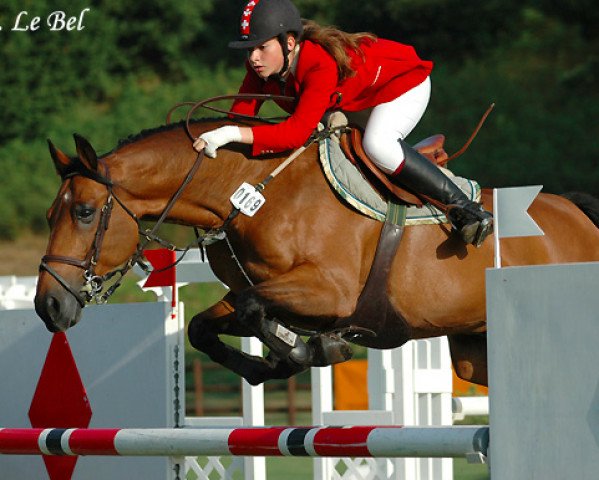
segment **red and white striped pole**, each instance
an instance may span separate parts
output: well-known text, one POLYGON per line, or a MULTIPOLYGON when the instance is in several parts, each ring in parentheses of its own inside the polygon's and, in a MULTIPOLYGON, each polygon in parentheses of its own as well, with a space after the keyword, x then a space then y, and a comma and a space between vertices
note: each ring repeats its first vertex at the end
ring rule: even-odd
POLYGON ((0 429, 0 454, 88 455, 155 456, 302 456, 327 457, 460 457, 480 453, 486 456, 489 439, 489 428, 484 426, 410 427, 387 426, 316 427, 281 427, 151 429, 0 429))

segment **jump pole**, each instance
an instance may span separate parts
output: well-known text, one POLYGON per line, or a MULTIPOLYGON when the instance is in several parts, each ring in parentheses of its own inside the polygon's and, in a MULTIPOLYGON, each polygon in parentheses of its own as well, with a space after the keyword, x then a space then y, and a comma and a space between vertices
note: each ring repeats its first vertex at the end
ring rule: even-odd
POLYGON ((161 429, 18 429, 0 428, 0 454, 33 455, 46 455, 143 456, 299 456, 325 457, 463 457, 474 454, 487 454, 489 439, 489 428, 485 426, 409 427, 391 426, 310 427, 281 427, 161 429))

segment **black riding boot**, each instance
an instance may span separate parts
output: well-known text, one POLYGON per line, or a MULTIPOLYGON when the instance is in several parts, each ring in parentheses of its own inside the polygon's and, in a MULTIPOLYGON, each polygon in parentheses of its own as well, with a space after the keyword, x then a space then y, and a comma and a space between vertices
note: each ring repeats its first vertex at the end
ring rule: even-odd
POLYGON ((422 194, 432 198, 450 207, 447 213, 448 218, 452 225, 453 229, 459 233, 465 243, 471 243, 478 247, 492 231, 493 225, 493 218, 491 213, 484 210, 481 205, 469 199, 440 169, 401 139, 399 141, 404 153, 405 158, 403 168, 393 178, 413 192, 422 194))

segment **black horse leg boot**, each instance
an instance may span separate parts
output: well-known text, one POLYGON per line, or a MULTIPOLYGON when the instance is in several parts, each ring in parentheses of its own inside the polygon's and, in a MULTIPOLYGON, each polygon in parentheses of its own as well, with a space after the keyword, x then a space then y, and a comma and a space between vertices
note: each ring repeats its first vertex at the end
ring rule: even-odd
POLYGON ((420 193, 441 202, 449 207, 447 216, 452 225, 453 229, 459 233, 465 243, 480 246, 486 237, 493 231, 493 218, 491 213, 484 210, 481 205, 471 200, 435 165, 405 142, 400 139, 400 144, 404 153, 405 160, 400 172, 391 178, 415 193, 420 193))

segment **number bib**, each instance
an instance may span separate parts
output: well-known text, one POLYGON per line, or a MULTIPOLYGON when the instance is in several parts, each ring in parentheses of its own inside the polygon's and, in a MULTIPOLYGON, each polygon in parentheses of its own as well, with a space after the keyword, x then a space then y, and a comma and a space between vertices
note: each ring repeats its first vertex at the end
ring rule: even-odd
POLYGON ((261 193, 253 186, 245 182, 235 191, 235 192, 230 198, 231 203, 244 214, 252 218, 258 210, 264 205, 265 199, 261 193))

